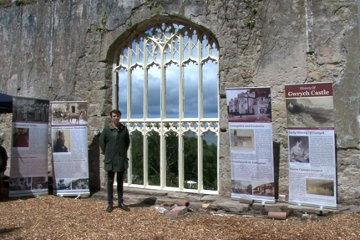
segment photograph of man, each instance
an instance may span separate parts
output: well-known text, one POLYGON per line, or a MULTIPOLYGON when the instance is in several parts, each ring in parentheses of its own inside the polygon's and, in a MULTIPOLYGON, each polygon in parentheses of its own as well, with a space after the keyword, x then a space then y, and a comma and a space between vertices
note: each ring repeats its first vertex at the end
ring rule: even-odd
POLYGON ((290 162, 309 163, 309 148, 308 143, 309 141, 307 136, 291 136, 289 137, 290 149, 290 162))
POLYGON ((107 194, 108 206, 106 210, 108 212, 112 212, 113 208, 113 191, 114 177, 116 172, 117 179, 118 207, 126 211, 131 210, 123 203, 123 183, 124 173, 128 167, 128 163, 127 152, 129 147, 130 141, 128 130, 124 125, 120 123, 121 116, 121 112, 118 110, 112 110, 110 113, 111 121, 109 126, 105 126, 100 136, 100 144, 101 152, 105 155, 104 164, 104 169, 107 173, 107 194))
POLYGON ((16 128, 14 129, 13 142, 13 147, 29 147, 29 129, 27 128, 16 128))

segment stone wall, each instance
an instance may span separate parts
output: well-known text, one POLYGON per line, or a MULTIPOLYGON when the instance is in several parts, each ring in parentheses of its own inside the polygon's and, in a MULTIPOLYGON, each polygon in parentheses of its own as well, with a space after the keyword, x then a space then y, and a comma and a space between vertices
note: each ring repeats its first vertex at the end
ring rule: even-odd
POLYGON ((229 197, 231 181, 228 131, 225 92, 225 87, 246 86, 270 86, 272 90, 272 103, 274 127, 274 144, 279 147, 279 176, 280 194, 288 194, 288 172, 286 118, 284 92, 284 84, 319 82, 332 82, 334 86, 335 126, 337 139, 338 194, 340 203, 351 203, 360 204, 360 182, 358 178, 360 170, 359 147, 359 124, 357 119, 359 114, 359 44, 358 1, 320 0, 186 0, 136 0, 132 1, 124 0, 49 0, 18 6, 13 5, 0 7, 0 91, 11 95, 41 98, 52 100, 83 100, 89 103, 89 144, 90 176, 93 190, 103 186, 103 171, 98 146, 98 138, 108 113, 112 106, 112 63, 120 44, 155 23, 168 19, 197 25, 206 30, 217 38, 220 48, 219 60, 220 98, 220 194, 229 197))

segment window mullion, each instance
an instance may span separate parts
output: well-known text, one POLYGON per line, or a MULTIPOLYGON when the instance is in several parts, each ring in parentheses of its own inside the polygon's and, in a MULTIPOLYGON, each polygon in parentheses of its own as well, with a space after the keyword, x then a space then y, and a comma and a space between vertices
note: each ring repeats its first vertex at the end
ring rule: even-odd
POLYGON ((201 131, 202 123, 201 125, 199 124, 197 133, 198 139, 198 189, 199 193, 202 189, 203 191, 203 141, 203 137, 201 133, 201 131))
POLYGON ((144 114, 144 119, 147 119, 148 117, 148 64, 148 56, 147 45, 147 41, 148 40, 144 39, 143 49, 144 55, 144 88, 143 92, 144 98, 144 104, 143 108, 144 114))
POLYGON ((183 132, 182 130, 183 126, 180 122, 178 137, 178 169, 179 185, 179 189, 182 190, 184 189, 184 141, 183 132))
POLYGON ((161 88, 160 86, 161 94, 160 99, 161 109, 160 113, 161 117, 161 121, 162 120, 166 118, 166 79, 165 60, 165 48, 163 47, 160 48, 161 60, 161 88))
POLYGON ((198 98, 198 114, 199 119, 203 119, 203 74, 202 67, 203 69, 201 58, 202 60, 201 49, 201 44, 199 39, 197 43, 198 59, 198 98))
POLYGON ((118 98, 119 100, 118 93, 118 80, 119 82, 118 76, 117 65, 115 62, 112 67, 113 71, 112 69, 112 109, 118 109, 118 98))
POLYGON ((178 136, 179 140, 178 159, 178 164, 179 164, 178 168, 179 186, 180 190, 184 190, 184 144, 183 132, 184 106, 184 69, 183 65, 184 55, 184 40, 182 35, 180 35, 179 38, 179 75, 180 73, 179 80, 179 116, 180 120, 179 125, 179 132, 178 136))
POLYGON ((127 75, 127 83, 128 87, 127 91, 127 119, 130 119, 132 115, 132 108, 131 110, 132 102, 132 80, 131 76, 132 74, 131 67, 132 51, 130 50, 126 53, 128 54, 128 58, 127 75))
POLYGON ((165 135, 165 131, 163 123, 161 123, 160 132, 161 132, 160 137, 160 188, 163 189, 166 185, 166 150, 165 135))
POLYGON ((180 56, 179 65, 180 74, 179 81, 180 79, 179 88, 179 117, 181 121, 184 117, 184 68, 183 64, 184 58, 184 40, 182 35, 180 35, 179 40, 179 45, 180 49, 179 52, 180 56))
POLYGON ((144 138, 143 145, 143 177, 144 187, 147 187, 148 185, 148 135, 146 134, 147 132, 147 127, 144 123, 144 127, 145 135, 143 131, 143 140, 144 138))
POLYGON ((200 121, 200 119, 203 119, 203 82, 202 59, 202 47, 200 39, 198 37, 197 45, 198 67, 198 119, 199 117, 198 126, 198 191, 200 192, 203 188, 203 140, 202 142, 203 137, 201 133, 202 133, 202 128, 203 124, 200 121))

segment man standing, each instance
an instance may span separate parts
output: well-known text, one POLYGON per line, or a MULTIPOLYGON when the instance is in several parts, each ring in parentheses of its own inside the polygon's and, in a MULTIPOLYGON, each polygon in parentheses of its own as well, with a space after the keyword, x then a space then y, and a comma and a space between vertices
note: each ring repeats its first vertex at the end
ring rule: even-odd
POLYGON ((3 195, 3 178, 5 177, 4 172, 6 171, 7 165, 8 156, 7 155, 6 149, 2 146, 4 141, 4 133, 2 132, 0 132, 0 197, 4 196, 3 195))
POLYGON ((127 150, 128 150, 130 142, 129 134, 127 129, 124 125, 119 122, 121 117, 121 112, 118 110, 113 110, 110 112, 111 120, 110 126, 106 126, 103 130, 100 136, 100 147, 103 154, 105 154, 104 165, 104 169, 107 173, 107 194, 108 206, 106 210, 107 212, 111 212, 113 209, 113 187, 115 172, 117 176, 117 178, 118 207, 126 211, 131 210, 123 203, 123 181, 124 173, 128 166, 127 150))

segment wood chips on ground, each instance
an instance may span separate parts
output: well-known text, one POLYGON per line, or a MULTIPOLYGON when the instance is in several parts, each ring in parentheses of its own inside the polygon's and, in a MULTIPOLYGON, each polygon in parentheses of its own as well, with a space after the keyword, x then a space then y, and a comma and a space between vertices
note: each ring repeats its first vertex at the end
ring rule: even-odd
POLYGON ((360 239, 360 214, 337 214, 312 220, 301 220, 297 219, 277 220, 236 215, 219 216, 206 213, 194 212, 174 220, 160 213, 153 207, 132 207, 130 212, 125 212, 116 207, 111 214, 105 211, 107 205, 105 201, 90 199, 62 198, 50 195, 34 198, 0 201, 1 220, 0 225, 0 239, 159 239, 284 239, 307 239, 311 240, 332 239, 360 239))

